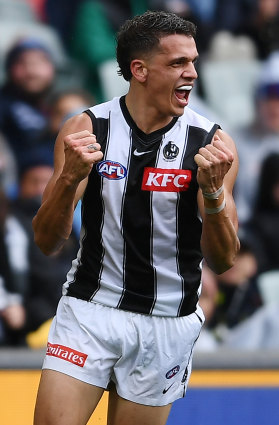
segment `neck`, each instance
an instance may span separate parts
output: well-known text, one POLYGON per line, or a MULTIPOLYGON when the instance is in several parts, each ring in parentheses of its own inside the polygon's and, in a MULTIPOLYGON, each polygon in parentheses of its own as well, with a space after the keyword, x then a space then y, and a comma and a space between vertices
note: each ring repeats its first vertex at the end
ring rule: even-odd
POLYGON ((169 116, 165 116, 159 112, 155 105, 150 104, 146 98, 135 91, 130 89, 125 99, 127 108, 132 118, 136 124, 138 128, 147 134, 151 133, 164 127, 172 121, 173 117, 169 116))

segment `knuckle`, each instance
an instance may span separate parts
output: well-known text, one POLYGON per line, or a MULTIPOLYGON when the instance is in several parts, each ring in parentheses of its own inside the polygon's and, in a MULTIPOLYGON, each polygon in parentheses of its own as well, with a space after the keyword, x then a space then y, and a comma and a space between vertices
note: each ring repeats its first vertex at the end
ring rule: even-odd
POLYGON ((77 152, 81 151, 80 150, 80 145, 77 141, 73 141, 71 144, 72 149, 77 152))
POLYGON ((232 152, 229 156, 229 161, 232 162, 234 161, 234 156, 232 152))
POLYGON ((95 158, 95 162, 96 162, 100 161, 103 157, 103 153, 101 152, 97 152, 95 158))
POLYGON ((70 143, 72 139, 72 135, 66 135, 64 138, 64 142, 67 144, 69 144, 70 143))

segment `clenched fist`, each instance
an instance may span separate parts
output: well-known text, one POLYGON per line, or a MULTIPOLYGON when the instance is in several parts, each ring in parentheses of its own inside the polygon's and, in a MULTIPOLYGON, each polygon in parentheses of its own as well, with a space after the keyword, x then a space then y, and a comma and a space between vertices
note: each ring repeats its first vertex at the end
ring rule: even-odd
POLYGON ((79 132, 68 135, 64 138, 64 145, 65 161, 62 174, 67 176, 69 178, 74 182, 79 182, 86 178, 89 174, 94 164, 98 162, 102 159, 103 155, 101 151, 101 146, 97 143, 95 135, 86 130, 83 131, 79 132))
POLYGON ((197 178, 198 183, 203 192, 210 193, 217 191, 222 185, 225 176, 231 167, 234 159, 234 155, 233 153, 220 138, 218 135, 215 135, 211 143, 199 149, 198 153, 195 155, 194 159, 197 165, 198 165, 197 178))

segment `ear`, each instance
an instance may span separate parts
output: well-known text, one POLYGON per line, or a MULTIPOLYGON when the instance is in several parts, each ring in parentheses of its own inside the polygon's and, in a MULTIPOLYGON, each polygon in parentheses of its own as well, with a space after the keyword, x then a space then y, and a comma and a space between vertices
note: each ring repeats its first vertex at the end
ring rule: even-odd
POLYGON ((142 60, 136 59, 132 61, 130 65, 131 72, 134 78, 138 81, 142 83, 145 82, 147 77, 148 71, 144 61, 142 60))

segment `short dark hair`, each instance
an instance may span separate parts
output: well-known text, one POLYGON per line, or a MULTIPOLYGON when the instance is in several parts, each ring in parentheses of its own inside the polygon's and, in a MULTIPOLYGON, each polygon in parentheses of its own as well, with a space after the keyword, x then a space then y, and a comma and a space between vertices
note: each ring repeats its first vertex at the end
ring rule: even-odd
POLYGON ((148 11, 141 15, 138 15, 131 19, 126 21, 121 27, 117 35, 117 46, 116 51, 119 68, 118 74, 123 76, 125 80, 129 81, 132 76, 130 69, 131 61, 136 58, 139 54, 149 53, 159 45, 160 40, 162 37, 174 34, 180 34, 195 38, 196 34, 196 27, 193 23, 182 18, 173 13, 161 11, 148 11))

